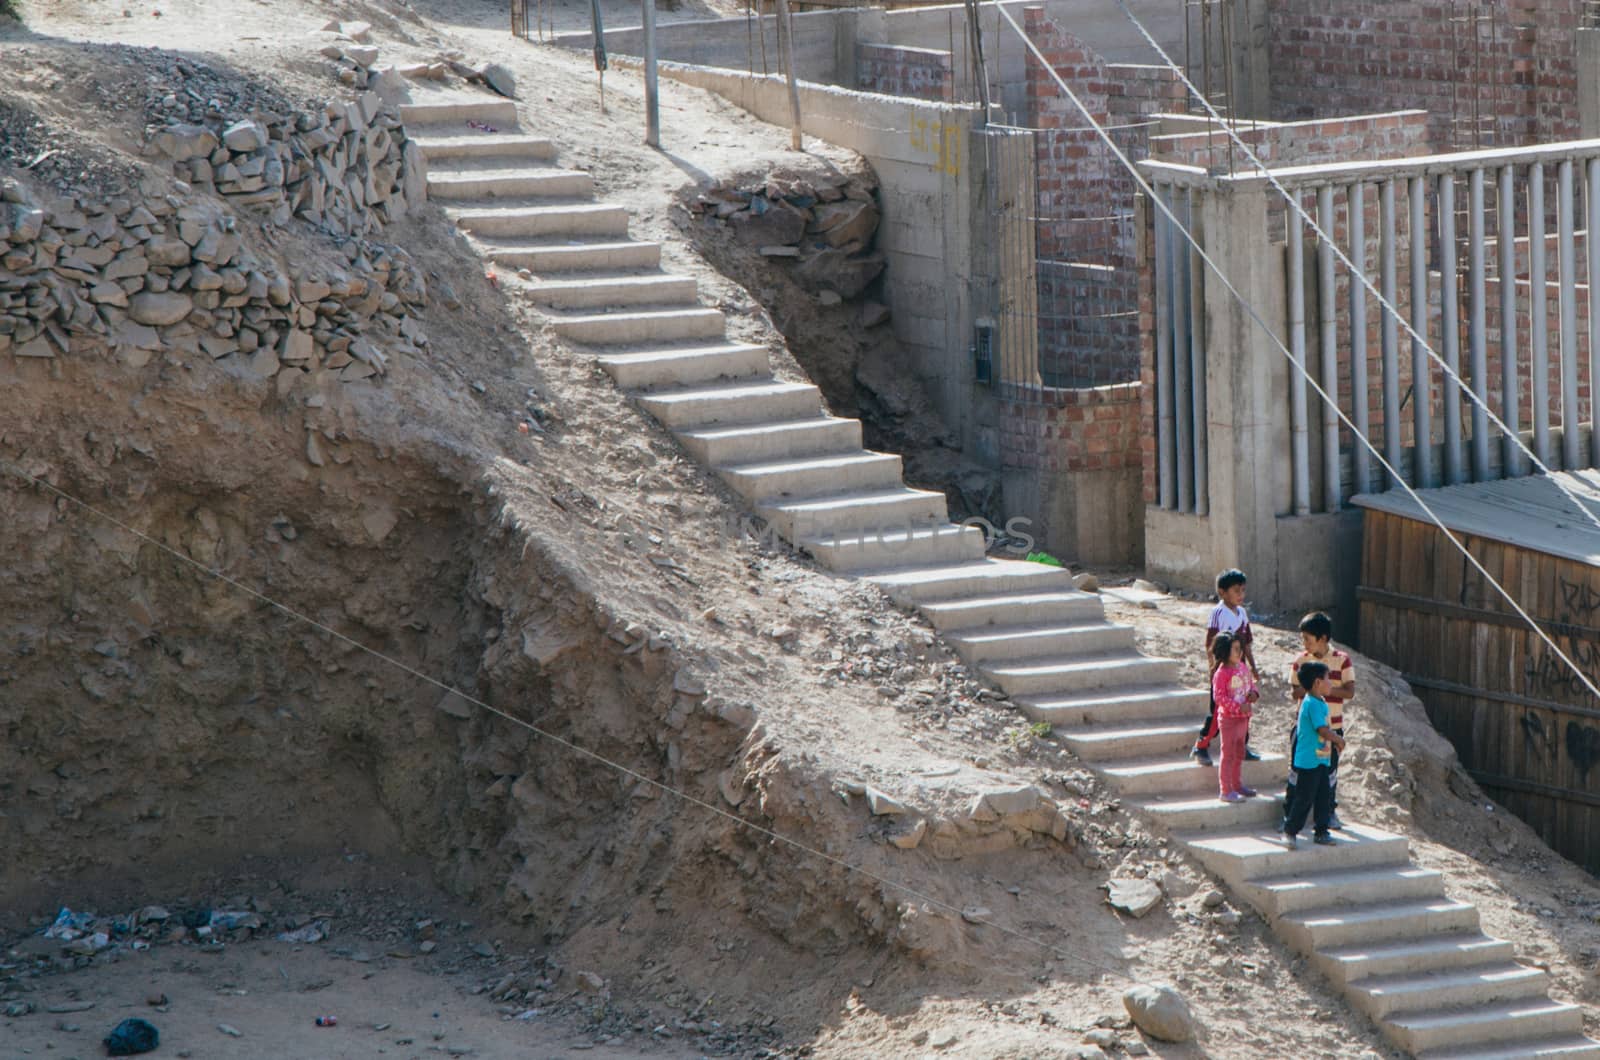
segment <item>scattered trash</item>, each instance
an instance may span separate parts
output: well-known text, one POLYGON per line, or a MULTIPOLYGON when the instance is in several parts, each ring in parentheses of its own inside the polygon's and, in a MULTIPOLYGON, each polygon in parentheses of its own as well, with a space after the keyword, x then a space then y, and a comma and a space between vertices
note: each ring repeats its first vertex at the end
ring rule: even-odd
POLYGON ((146 999, 146 1003, 153 1007, 157 1007, 169 1004, 169 999, 165 993, 157 992, 151 992, 146 999))
POLYGON ((318 1016, 315 1020, 315 1025, 319 1027, 335 1027, 338 1023, 337 1017, 329 1015, 318 1016))
POLYGON ((224 930, 248 929, 253 931, 262 927, 264 922, 260 916, 252 912, 244 911, 212 910, 208 925, 213 931, 224 930))
POLYGON ((54 923, 43 933, 44 937, 70 941, 85 936, 97 917, 90 913, 73 913, 68 907, 62 907, 54 923))
POLYGON ((239 1038, 243 1036, 241 1031, 227 1024, 218 1024, 216 1029, 220 1032, 231 1037, 239 1038))
POLYGON ((1046 552, 1041 551, 1027 554, 1026 561, 1057 567, 1063 567, 1062 561, 1046 552))
POLYGON ((128 1018, 118 1024, 103 1042, 110 1056, 127 1056, 143 1054, 155 1050, 159 1044, 159 1033, 155 1027, 147 1021, 136 1018, 128 1018))
POLYGON ((466 122, 470 127, 482 132, 495 133, 499 131, 496 127, 474 120, 470 119, 466 122))
POLYGON ((322 941, 328 937, 328 923, 324 920, 318 920, 292 931, 283 932, 276 936, 277 941, 288 943, 308 944, 322 941))

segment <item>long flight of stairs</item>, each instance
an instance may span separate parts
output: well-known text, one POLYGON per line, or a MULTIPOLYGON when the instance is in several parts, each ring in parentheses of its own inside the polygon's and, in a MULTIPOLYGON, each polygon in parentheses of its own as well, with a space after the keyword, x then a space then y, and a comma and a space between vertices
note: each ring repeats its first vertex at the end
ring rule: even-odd
MULTIPOLYGON (((1179 684, 1179 663, 1138 653, 1133 628, 1108 621, 1100 597, 1075 590, 1065 570, 987 557, 981 531, 950 523, 943 495, 905 486, 899 456, 864 450, 860 422, 828 415, 816 386, 775 380, 765 348, 726 340, 722 312, 699 305, 695 280, 661 273, 659 244, 629 240, 626 210, 594 202, 589 175, 559 169, 551 143, 519 132, 512 102, 459 99, 406 106, 402 116, 428 161, 428 189, 489 261, 533 273, 517 290, 538 304, 567 343, 589 350, 615 381, 787 539, 830 569, 864 578, 923 615, 958 652, 1032 719, 1049 722, 1073 751, 1265 916, 1285 942, 1310 960, 1399 1047, 1427 1060, 1529 1057, 1600 1058, 1600 1044, 1582 1036, 1582 1008, 1548 999, 1546 973, 1517 963, 1511 944, 1483 934, 1475 907, 1447 898, 1442 874, 1412 864, 1406 838, 1352 823, 1331 847, 1288 849, 1277 832, 1281 800, 1271 796, 1231 805, 1218 801, 1214 771, 1195 766, 1186 755, 1208 696, 1179 684)), ((1283 756, 1246 764, 1245 782, 1266 791, 1282 785, 1283 756)))

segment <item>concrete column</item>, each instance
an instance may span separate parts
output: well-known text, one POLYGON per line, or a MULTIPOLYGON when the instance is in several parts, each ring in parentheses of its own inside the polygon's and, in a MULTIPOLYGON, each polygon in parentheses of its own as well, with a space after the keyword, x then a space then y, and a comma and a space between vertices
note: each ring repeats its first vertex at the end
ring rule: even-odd
POLYGON ((1272 114, 1270 57, 1269 52, 1270 30, 1268 19, 1268 0, 1234 0, 1230 10, 1233 21, 1232 27, 1234 92, 1237 98, 1233 113, 1237 118, 1271 120, 1272 114))
POLYGON ((1580 135, 1582 139, 1600 138, 1600 29, 1579 29, 1577 33, 1576 64, 1580 135))
MULTIPOLYGON (((1207 369, 1210 565, 1214 570, 1237 564, 1249 572, 1253 599, 1273 598, 1278 578, 1277 519, 1288 438, 1283 356, 1221 282, 1205 285, 1207 369)), ((1241 294, 1271 325, 1282 316, 1285 296, 1282 261, 1265 239, 1267 198, 1260 183, 1222 187, 1203 198, 1208 253, 1241 294)))

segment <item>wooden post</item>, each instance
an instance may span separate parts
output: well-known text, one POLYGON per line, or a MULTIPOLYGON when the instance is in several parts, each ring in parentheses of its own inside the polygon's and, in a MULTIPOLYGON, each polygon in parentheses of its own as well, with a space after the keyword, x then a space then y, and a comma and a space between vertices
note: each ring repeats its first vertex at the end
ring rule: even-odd
POLYGON ((645 61, 644 73, 647 127, 645 141, 648 146, 660 148, 660 123, 655 26, 655 0, 641 0, 645 61))
POLYGON ((792 36, 792 22, 788 0, 777 0, 778 19, 782 42, 782 58, 788 83, 791 117, 791 150, 802 151, 802 135, 800 101, 794 58, 792 36))

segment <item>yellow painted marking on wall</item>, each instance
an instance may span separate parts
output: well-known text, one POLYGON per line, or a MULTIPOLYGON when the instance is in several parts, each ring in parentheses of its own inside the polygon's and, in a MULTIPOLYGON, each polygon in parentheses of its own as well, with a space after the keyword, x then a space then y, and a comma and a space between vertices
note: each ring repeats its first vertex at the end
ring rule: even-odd
POLYGON ((910 122, 910 144, 913 149, 935 155, 934 171, 958 177, 961 169, 962 126, 930 121, 913 113, 910 122))

